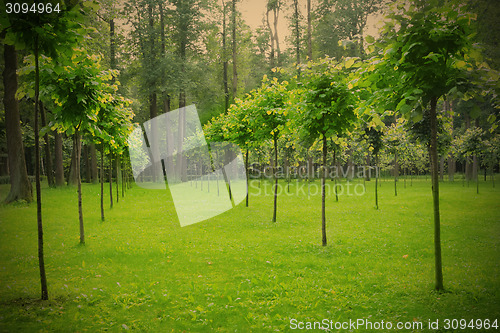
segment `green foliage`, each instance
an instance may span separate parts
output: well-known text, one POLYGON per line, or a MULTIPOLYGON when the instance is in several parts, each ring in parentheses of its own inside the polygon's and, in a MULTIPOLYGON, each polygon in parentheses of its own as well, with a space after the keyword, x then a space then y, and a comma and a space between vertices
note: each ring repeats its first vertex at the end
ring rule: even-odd
POLYGON ((303 74, 302 80, 303 88, 303 107, 299 109, 299 114, 295 125, 300 128, 300 132, 303 139, 310 142, 322 136, 327 137, 338 136, 342 136, 343 133, 352 128, 354 123, 357 119, 357 115, 354 111, 356 101, 353 94, 349 89, 346 82, 346 74, 340 71, 337 63, 332 62, 328 60, 323 60, 316 64, 311 64, 303 74))
POLYGON ((383 36, 378 42, 376 51, 380 56, 374 56, 360 73, 365 75, 365 79, 360 85, 365 86, 375 93, 369 100, 368 107, 378 103, 380 108, 398 111, 407 118, 416 121, 422 119, 424 109, 433 97, 437 99, 450 92, 466 89, 467 75, 464 67, 466 63, 474 64, 477 60, 478 51, 472 48, 471 41, 472 28, 469 21, 474 18, 461 7, 452 2, 442 6, 437 6, 430 2, 424 4, 416 2, 410 4, 408 9, 401 5, 404 10, 390 14, 383 31, 383 36))
MULTIPOLYGON (((57 130, 63 132, 72 133, 76 130, 89 136, 91 141, 98 143, 104 140, 112 150, 122 149, 126 144, 126 139, 131 130, 131 121, 133 114, 127 106, 131 103, 117 93, 117 86, 119 82, 112 80, 116 72, 112 70, 103 70, 100 65, 100 57, 93 55, 87 55, 84 51, 80 50, 71 57, 71 61, 66 66, 62 67, 53 62, 50 58, 45 58, 42 64, 40 73, 41 81, 41 98, 46 104, 51 106, 53 118, 48 126, 52 130, 57 130)), ((34 67, 28 63, 25 74, 34 67)))
MULTIPOLYGON (((81 6, 77 6, 77 2, 71 1, 62 1, 58 2, 60 11, 45 12, 43 13, 23 12, 7 14, 4 7, 0 13, 1 33, 5 33, 5 37, 4 41, 6 44, 15 45, 16 49, 26 49, 33 51, 36 47, 41 53, 54 58, 63 53, 72 54, 71 46, 76 44, 82 40, 86 30, 81 26, 82 14, 91 1, 83 1, 81 6)), ((32 0, 25 1, 30 8, 38 2, 32 0)))

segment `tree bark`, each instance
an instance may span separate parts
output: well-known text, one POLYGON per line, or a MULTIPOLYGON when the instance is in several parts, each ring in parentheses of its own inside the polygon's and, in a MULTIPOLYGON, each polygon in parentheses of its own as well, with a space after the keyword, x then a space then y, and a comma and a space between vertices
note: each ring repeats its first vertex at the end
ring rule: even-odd
POLYGON ((18 200, 25 200, 30 203, 33 199, 32 194, 32 187, 28 177, 25 158, 20 122, 19 107, 18 102, 15 96, 18 84, 17 77, 17 53, 14 46, 4 44, 4 55, 5 67, 3 72, 4 94, 5 123, 7 142, 8 164, 10 176, 10 190, 5 200, 6 204, 18 200))
POLYGON ((436 110, 437 98, 433 97, 431 100, 430 109, 430 127, 431 132, 430 149, 431 168, 432 186, 434 221, 434 239, 435 261, 435 290, 444 290, 443 281, 442 266, 441 243, 440 220, 439 197, 439 188, 438 165, 437 142, 437 114, 436 110))
MULTIPOLYGON (((298 66, 300 63, 300 38, 299 19, 298 0, 294 0, 293 4, 294 8, 294 26, 295 40, 296 62, 298 66)), ((300 74, 300 69, 299 72, 300 74)))
POLYGON ((398 155, 396 151, 395 155, 394 164, 394 192, 396 197, 397 195, 397 183, 399 172, 398 155))
POLYGON ((444 179, 444 156, 441 156, 440 161, 440 180, 443 181, 444 179))
POLYGON ((311 0, 307 0, 307 38, 308 56, 308 60, 311 61, 312 59, 312 27, 311 22, 312 24, 311 17, 311 0))
MULTIPOLYGON (((51 151, 50 141, 48 131, 44 136, 45 146, 44 144, 45 156, 45 166, 48 183, 49 187, 55 187, 55 182, 54 177, 52 160, 51 151)), ((41 123, 43 128, 47 125, 46 118, 45 110, 43 106, 43 104, 40 100, 39 104, 41 119, 41 123)))
POLYGON ((35 152, 35 179, 36 189, 37 211, 38 248, 39 266, 41 286, 41 300, 48 300, 48 290, 45 270, 44 255, 43 227, 42 218, 41 186, 40 179, 40 156, 39 120, 39 60, 38 39, 38 35, 35 34, 34 46, 35 68, 35 91, 34 116, 35 152))
POLYGON ((113 191, 112 184, 113 170, 112 155, 110 152, 109 157, 109 183, 110 201, 110 208, 113 208, 113 191))
POLYGON ((273 21, 274 27, 274 37, 276 45, 276 55, 277 65, 281 67, 281 55, 279 42, 278 29, 278 23, 280 7, 279 6, 279 1, 277 1, 273 11, 274 23, 273 21))
POLYGON ((326 176, 327 156, 327 140, 325 135, 323 133, 323 164, 321 180, 322 200, 322 246, 327 246, 326 224, 326 204, 325 181, 326 176))
POLYGON ((269 15, 270 9, 267 9, 266 14, 266 21, 267 25, 270 35, 270 42, 271 46, 270 57, 270 67, 273 68, 275 67, 275 53, 274 38, 274 34, 273 34, 269 19, 269 15))
POLYGON ((376 154, 375 157, 375 199, 376 209, 378 210, 379 207, 378 202, 378 180, 379 176, 377 166, 378 168, 378 154, 376 154))
POLYGON ((249 149, 248 147, 246 148, 245 161, 246 180, 246 207, 250 206, 249 205, 249 174, 248 170, 249 156, 249 149))
POLYGON ((77 167, 76 162, 77 164, 77 158, 76 154, 77 150, 75 146, 74 147, 75 142, 73 139, 73 148, 71 158, 70 168, 68 176, 68 180, 67 183, 72 186, 77 185, 78 180, 77 177, 77 167))
POLYGON ((94 143, 89 144, 90 162, 90 167, 91 179, 93 184, 97 184, 98 182, 98 176, 97 157, 96 148, 94 143))
POLYGON ((456 169, 456 163, 455 159, 452 155, 451 152, 448 157, 448 181, 453 182, 454 180, 454 176, 456 169))
POLYGON ((65 183, 64 177, 63 156, 63 151, 62 134, 57 132, 58 131, 54 131, 55 145, 55 183, 56 187, 60 187, 64 185, 65 183))
POLYGON ((100 173, 100 203, 101 217, 101 221, 105 221, 104 208, 104 143, 101 143, 101 154, 100 173))
POLYGON ((76 158, 75 163, 76 161, 76 171, 75 169, 77 181, 78 195, 78 208, 79 216, 80 238, 80 244, 85 244, 84 229, 83 217, 82 202, 82 193, 81 184, 80 167, 81 145, 81 137, 78 128, 75 132, 73 140, 75 141, 73 145, 76 149, 75 154, 76 158))
MULTIPOLYGON (((82 150, 82 154, 85 166, 85 182, 87 183, 91 183, 92 179, 91 178, 91 163, 90 158, 89 149, 88 145, 83 145, 82 150)), ((80 176, 81 178, 81 173, 80 176)))
POLYGON ((274 138, 274 164, 273 168, 274 186, 274 196, 273 215, 272 222, 276 222, 277 208, 277 199, 278 181, 277 172, 278 152, 277 154, 278 147, 277 142, 278 144, 278 139, 275 133, 274 138))
POLYGON ((232 95, 233 93, 232 100, 234 101, 237 95, 238 80, 237 67, 237 51, 236 30, 237 26, 236 25, 236 0, 232 0, 232 54, 233 70, 232 91, 232 95))
POLYGON ((120 167, 120 158, 118 154, 115 159, 116 173, 116 201, 118 204, 119 200, 119 191, 120 167))
POLYGON ((229 102, 228 79, 228 64, 226 48, 226 5, 224 2, 223 7, 223 20, 222 43, 222 49, 223 71, 223 83, 225 102, 225 112, 226 114, 229 107, 229 102))

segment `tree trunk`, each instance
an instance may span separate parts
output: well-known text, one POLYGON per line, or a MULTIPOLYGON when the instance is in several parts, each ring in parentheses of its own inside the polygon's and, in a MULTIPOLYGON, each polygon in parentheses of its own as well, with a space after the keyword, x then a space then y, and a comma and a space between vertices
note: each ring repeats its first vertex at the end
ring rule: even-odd
POLYGON ((41 193, 40 172, 40 159, 39 126, 38 124, 39 120, 39 59, 38 42, 38 35, 35 34, 34 46, 35 68, 35 89, 34 116, 35 152, 35 176, 36 190, 37 212, 38 247, 39 266, 41 286, 41 300, 48 300, 48 293, 44 259, 43 234, 42 211, 41 193))
POLYGON ((97 157, 96 148, 94 143, 89 144, 90 162, 90 167, 91 179, 93 184, 97 184, 99 180, 98 181, 98 176, 97 157))
POLYGON ((430 121, 431 139, 430 150, 431 166, 432 186, 434 221, 434 238, 435 260, 435 290, 444 290, 443 282, 442 265, 441 244, 440 221, 439 198, 439 189, 438 166, 437 143, 437 117, 436 110, 437 98, 433 97, 431 100, 430 111, 430 121))
POLYGON ((276 45, 276 51, 277 65, 281 67, 281 55, 279 42, 278 29, 278 23, 280 7, 279 6, 279 1, 277 1, 273 11, 274 23, 273 21, 274 27, 274 33, 275 37, 274 37, 276 45))
POLYGON ((55 145, 55 156, 54 161, 55 159, 55 183, 56 187, 60 187, 64 185, 65 183, 64 177, 63 156, 63 151, 62 134, 57 132, 58 131, 54 131, 55 145))
POLYGON ((440 180, 443 181, 444 181, 444 156, 441 156, 440 161, 440 180))
MULTIPOLYGON (((124 162, 122 162, 120 172, 122 188, 122 198, 124 197, 125 191, 125 172, 126 174, 124 162)), ((125 156, 126 158, 126 155, 125 156)))
MULTIPOLYGON (((151 121, 151 137, 148 139, 150 143, 151 147, 155 147, 153 152, 153 156, 159 156, 158 145, 152 143, 157 141, 158 134, 158 130, 157 126, 156 121, 151 121)), ((151 93, 149 97, 150 117, 151 120, 158 116, 157 93, 151 93)), ((152 181, 154 182, 159 181, 156 179, 157 173, 157 167, 158 167, 157 163, 152 163, 151 169, 152 171, 152 181)))
POLYGON ((80 167, 81 145, 81 138, 78 130, 76 130, 73 138, 74 142, 73 146, 76 148, 75 154, 76 156, 76 173, 78 192, 78 208, 79 216, 80 238, 80 244, 85 244, 84 231, 83 217, 82 204, 82 193, 81 184, 80 167))
POLYGON ((246 148, 245 161, 246 180, 246 207, 250 206, 249 205, 249 174, 248 170, 249 154, 249 149, 248 147, 246 148))
POLYGON ((234 101, 237 95, 238 78, 237 71, 237 55, 236 53, 237 49, 236 44, 237 46, 236 35, 236 1, 238 0, 232 0, 232 52, 233 70, 232 93, 233 94, 232 99, 234 101))
POLYGON ((226 47, 226 5, 224 2, 223 7, 223 21, 222 44, 222 49, 223 71, 223 83, 225 102, 225 106, 224 110, 226 114, 229 107, 229 102, 228 79, 228 63, 226 47))
POLYGON ((453 182, 454 180, 454 176, 456 168, 456 162, 454 158, 451 153, 450 153, 448 157, 448 181, 453 182))
POLYGON ((398 155, 396 151, 394 161, 394 192, 396 197, 397 195, 397 183, 399 172, 398 155))
POLYGON ((7 141, 8 164, 9 168, 11 188, 4 202, 8 203, 18 200, 25 200, 30 203, 33 199, 32 194, 32 187, 28 177, 21 131, 19 109, 18 101, 15 96, 18 84, 16 71, 17 69, 17 53, 14 46, 4 44, 4 55, 5 67, 3 72, 4 94, 5 126, 7 141))
POLYGON ((326 175, 327 155, 327 140, 325 135, 323 133, 323 167, 321 179, 322 199, 322 246, 326 246, 327 244, 326 225, 326 206, 325 208, 326 203, 325 182, 326 175))
MULTIPOLYGON (((295 40, 296 62, 298 66, 300 63, 300 38, 299 19, 298 0, 294 0, 293 2, 294 10, 294 26, 295 40)), ((299 72, 300 74, 300 69, 299 72)))
POLYGON ((375 157, 375 199, 376 209, 378 210, 379 207, 378 202, 378 180, 379 176, 377 166, 378 168, 378 154, 376 154, 375 157))
POLYGON ((75 146, 74 147, 75 142, 73 139, 73 148, 71 157, 70 168, 68 176, 68 180, 67 183, 72 186, 77 185, 78 180, 77 177, 77 167, 76 162, 77 164, 77 158, 76 154, 77 150, 75 146))
POLYGON ((311 61, 312 59, 312 29, 311 22, 312 24, 311 17, 311 0, 307 0, 307 38, 308 56, 308 60, 311 61))
POLYGON ((270 35, 270 42, 271 46, 270 57, 270 64, 271 68, 274 68, 275 66, 275 52, 274 39, 274 35, 272 31, 269 19, 269 14, 270 10, 269 8, 266 12, 266 21, 267 25, 270 35))
POLYGON ((101 221, 105 221, 104 210, 104 143, 101 143, 101 154, 100 173, 100 203, 101 217, 101 221))
MULTIPOLYGON (((46 161, 45 164, 46 173, 49 187, 55 187, 52 159, 50 141, 48 131, 47 132, 44 136, 45 145, 44 146, 46 161)), ((46 118, 45 110, 43 106, 43 104, 40 100, 39 104, 41 119, 41 123, 43 128, 47 125, 46 118)))
POLYGON ((120 176, 119 178, 120 172, 120 158, 118 154, 115 159, 116 173, 116 201, 118 204, 119 200, 119 182, 120 176))
POLYGON ((113 208, 113 190, 112 185, 113 169, 112 165, 113 159, 112 160, 112 155, 110 152, 109 157, 109 183, 110 201, 110 208, 113 208))
MULTIPOLYGON (((83 159, 85 163, 85 182, 87 183, 91 183, 91 164, 88 145, 83 145, 82 150, 83 159)), ((80 176, 81 178, 81 173, 80 176)))
POLYGON ((277 170, 278 154, 277 149, 278 151, 278 139, 275 133, 274 138, 274 164, 273 168, 274 186, 274 200, 273 213, 273 217, 272 222, 276 222, 277 206, 277 197, 278 183, 277 170))

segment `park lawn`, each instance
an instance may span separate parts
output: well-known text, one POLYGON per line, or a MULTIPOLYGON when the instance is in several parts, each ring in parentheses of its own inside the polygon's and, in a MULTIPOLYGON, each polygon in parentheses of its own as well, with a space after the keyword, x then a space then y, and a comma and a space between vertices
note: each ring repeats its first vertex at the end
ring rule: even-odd
MULTIPOLYGON (((106 194, 106 221, 100 222, 99 185, 83 184, 83 193, 86 245, 80 246, 76 188, 42 189, 46 265, 50 301, 41 301, 37 255, 36 206, 20 203, 0 207, 0 331, 52 331, 81 332, 137 330, 141 331, 232 332, 290 331, 290 319, 301 321, 345 321, 363 318, 375 322, 422 322, 425 328, 429 320, 460 319, 500 319, 499 247, 500 243, 500 189, 492 187, 491 182, 481 182, 479 195, 473 183, 468 187, 459 182, 441 184, 442 240, 445 293, 434 292, 432 203, 430 182, 423 179, 398 184, 398 197, 394 196, 394 183, 388 179, 379 188, 379 210, 374 209, 374 181, 366 182, 366 193, 358 179, 347 195, 347 184, 343 182, 344 192, 336 203, 334 195, 327 196, 327 223, 328 247, 321 247, 321 199, 318 180, 312 184, 309 198, 304 183, 291 182, 290 195, 284 190, 279 197, 277 223, 272 223, 272 189, 269 183, 252 182, 249 208, 241 203, 236 208, 203 222, 180 228, 168 191, 143 189, 134 185, 111 210, 106 194)), ((0 185, 0 197, 6 197, 8 186, 0 185)))

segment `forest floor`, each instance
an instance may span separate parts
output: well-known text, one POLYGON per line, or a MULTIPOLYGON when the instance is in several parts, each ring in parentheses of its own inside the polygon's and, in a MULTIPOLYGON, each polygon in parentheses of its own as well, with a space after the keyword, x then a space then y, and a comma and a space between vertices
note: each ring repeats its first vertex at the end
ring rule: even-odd
MULTIPOLYGON (((446 319, 459 321, 447 323, 460 330, 461 320, 500 321, 500 186, 493 188, 491 182, 480 182, 479 195, 473 182, 469 188, 460 181, 441 183, 442 244, 445 293, 434 292, 433 212, 430 180, 423 179, 398 183, 398 195, 394 197, 394 182, 387 178, 379 188, 379 210, 374 207, 374 182, 357 181, 348 196, 346 183, 337 203, 333 194, 327 197, 327 221, 328 247, 321 246, 321 199, 318 180, 311 188, 312 196, 308 197, 302 183, 291 182, 290 193, 282 192, 278 201, 277 223, 271 223, 273 199, 270 183, 252 182, 249 208, 243 202, 233 209, 206 221, 180 228, 169 191, 143 189, 135 185, 109 210, 109 197, 106 193, 106 220, 100 222, 99 185, 83 184, 83 202, 86 244, 80 246, 76 188, 52 189, 45 187, 42 193, 46 267, 50 300, 41 302, 37 250, 36 204, 20 203, 0 207, 0 332, 62 331, 67 332, 123 331, 129 329, 156 332, 204 332, 209 331, 232 332, 290 331, 310 322, 322 322, 322 331, 364 331, 372 325, 391 323, 394 332, 398 322, 407 326, 407 332, 427 331, 429 324, 438 321, 439 331, 446 332, 446 319), (357 320, 366 326, 351 326, 357 320)), ((0 184, 0 200, 6 196, 9 186, 0 184)))

